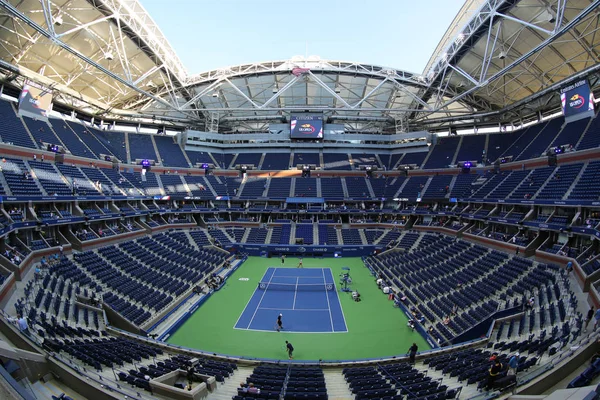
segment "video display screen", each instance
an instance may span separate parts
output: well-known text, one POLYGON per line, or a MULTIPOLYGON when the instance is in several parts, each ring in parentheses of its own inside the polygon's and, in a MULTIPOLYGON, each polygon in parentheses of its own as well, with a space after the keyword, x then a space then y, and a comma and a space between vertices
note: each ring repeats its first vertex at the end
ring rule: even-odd
POLYGON ((290 120, 291 139, 305 139, 314 140, 323 138, 323 115, 307 114, 299 114, 297 115, 291 115, 290 120))
POLYGON ((561 90, 561 101, 563 113, 567 121, 578 119, 587 115, 583 114, 586 113, 593 117, 594 105, 594 98, 589 86, 587 80, 580 80, 566 87, 561 90))

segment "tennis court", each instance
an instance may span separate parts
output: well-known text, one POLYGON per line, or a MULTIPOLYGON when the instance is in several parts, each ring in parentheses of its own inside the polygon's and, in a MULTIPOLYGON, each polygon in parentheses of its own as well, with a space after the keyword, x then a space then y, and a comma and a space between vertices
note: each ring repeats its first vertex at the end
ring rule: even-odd
MULTIPOLYGON (((430 348, 421 335, 407 327, 407 318, 377 287, 375 280, 360 258, 333 258, 321 259, 304 257, 304 269, 296 268, 297 262, 288 259, 284 268, 277 265, 277 270, 288 269, 292 277, 299 271, 330 269, 339 290, 339 275, 346 271, 342 268, 349 267, 353 280, 352 289, 361 292, 363 302, 355 303, 350 294, 338 290, 336 294, 341 304, 347 332, 340 334, 330 331, 315 333, 274 331, 277 309, 267 319, 267 330, 233 329, 250 300, 257 291, 258 283, 264 279, 267 270, 275 265, 273 259, 258 257, 249 257, 244 264, 228 278, 224 287, 212 295, 202 306, 198 308, 182 326, 167 339, 168 343, 210 352, 235 356, 256 357, 272 359, 288 359, 287 354, 283 347, 287 339, 295 346, 294 356, 295 360, 327 360, 356 359, 406 354, 413 341, 417 343, 420 351, 430 348)), ((283 318, 284 326, 294 323, 293 318, 288 316, 286 311, 283 318)))
POLYGON ((283 327, 286 332, 311 333, 347 332, 347 328, 333 275, 330 268, 293 269, 271 267, 267 269, 235 325, 235 329, 262 331, 275 331, 275 323, 278 315, 283 313, 283 327))

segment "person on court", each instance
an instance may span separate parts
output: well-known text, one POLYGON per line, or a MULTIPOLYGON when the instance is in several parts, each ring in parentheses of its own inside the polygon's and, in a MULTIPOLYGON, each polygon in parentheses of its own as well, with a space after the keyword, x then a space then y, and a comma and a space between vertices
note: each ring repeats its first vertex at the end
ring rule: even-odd
POLYGON ((285 260, 285 255, 282 255, 281 258, 281 264, 283 267, 285 260))
POLYGON ((288 354, 290 360, 293 359, 293 354, 294 348, 290 342, 286 341, 285 340, 286 346, 286 347, 288 354))
POLYGON ((301 256, 299 259, 298 269, 299 268, 303 268, 303 260, 301 256))
POLYGON ((276 329, 279 333, 282 329, 283 331, 282 320, 282 314, 279 314, 277 318, 276 327, 276 329))

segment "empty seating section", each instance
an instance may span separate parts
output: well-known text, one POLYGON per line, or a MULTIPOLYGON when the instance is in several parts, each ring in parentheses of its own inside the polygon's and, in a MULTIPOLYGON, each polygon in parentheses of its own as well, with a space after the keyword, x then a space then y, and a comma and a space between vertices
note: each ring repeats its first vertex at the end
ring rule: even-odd
POLYGON ((337 232, 334 226, 330 224, 326 224, 320 223, 318 226, 318 244, 323 245, 337 245, 338 243, 337 232))
POLYGON ((51 163, 38 161, 28 161, 31 170, 42 186, 48 195, 54 195, 67 196, 72 195, 72 189, 64 180, 63 175, 59 173, 51 163))
POLYGON ((59 124, 66 124, 68 128, 75 132, 78 138, 84 142, 91 151, 95 154, 97 158, 102 158, 101 155, 115 155, 99 140, 95 134, 94 134, 83 125, 79 123, 69 122, 71 121, 52 120, 53 126, 55 131, 62 140, 67 140, 62 138, 61 134, 62 130, 59 124))
POLYGON ((143 179, 140 172, 128 172, 124 171, 121 173, 123 177, 133 184, 136 187, 143 191, 148 196, 160 195, 161 191, 155 174, 147 171, 143 179))
POLYGON ((300 224, 296 224, 296 230, 295 235, 296 239, 303 239, 302 244, 308 245, 312 245, 314 240, 313 239, 313 225, 311 224, 306 224, 298 223, 300 224))
MULTIPOLYGON (((88 129, 98 140, 101 143, 114 155, 122 162, 127 162, 130 160, 127 156, 126 144, 126 140, 125 133, 121 132, 113 131, 102 131, 92 128, 88 127, 88 129)), ((131 160, 135 162, 135 159, 131 160)))
POLYGON ((96 188, 102 193, 106 195, 122 195, 122 193, 117 185, 107 177, 101 169, 85 167, 80 167, 81 171, 94 183, 96 188))
MULTIPOLYGON (((530 171, 513 171, 499 184, 486 196, 486 198, 493 199, 503 199, 507 197, 511 192, 515 191, 515 194, 519 189, 519 185, 530 173, 530 171)), ((531 197, 535 192, 535 188, 530 188, 527 182, 527 187, 524 189, 526 193, 520 194, 520 198, 523 198, 524 194, 528 193, 531 197)))
POLYGON ((598 200, 600 197, 600 161, 591 161, 586 167, 568 196, 568 199, 587 200, 598 200))
POLYGON ((62 164, 57 164, 59 171, 65 176, 67 180, 67 184, 73 188, 75 194, 84 196, 89 195, 99 195, 100 193, 94 185, 91 180, 84 175, 79 168, 70 165, 62 164))
MULTIPOLYGON (((205 152, 187 150, 186 153, 192 165, 192 167, 196 167, 198 163, 199 164, 201 165, 206 163, 207 164, 213 164, 216 162, 212 159, 210 154, 205 152)), ((216 165, 216 167, 220 167, 220 165, 216 165)))
MULTIPOLYGON (((62 142, 73 155, 94 159, 99 157, 88 147, 81 137, 76 134, 67 124, 65 121, 57 120, 53 120, 53 129, 60 138, 62 142)), ((102 152, 106 154, 106 151, 102 152)))
POLYGON ((402 164, 404 153, 401 153, 382 156, 384 155, 380 155, 380 158, 383 162, 385 166, 388 170, 391 170, 395 169, 398 164, 402 164))
MULTIPOLYGON (((548 178, 554 171, 556 167, 546 167, 533 170, 527 177, 513 192, 510 196, 511 199, 529 199, 533 197, 541 186, 545 183, 548 178)), ((517 174, 514 171, 513 174, 517 174)), ((519 171, 522 172, 527 172, 525 171, 519 171)))
POLYGON ((2 171, 11 193, 16 196, 36 196, 43 195, 33 178, 29 177, 26 178, 25 174, 28 173, 28 169, 24 161, 17 159, 12 159, 4 158, 5 162, 2 163, 2 171))
POLYGON ((299 165, 309 165, 320 166, 320 157, 319 153, 303 153, 295 152, 293 158, 292 167, 295 167, 299 165))
POLYGON ((288 372, 287 383, 285 391, 284 400, 310 399, 319 400, 327 400, 328 398, 324 375, 322 369, 315 367, 291 367, 288 372))
POLYGON ((189 189, 192 195, 203 198, 214 198, 208 182, 204 176, 182 176, 189 189))
POLYGON ((471 195, 471 191, 474 190, 473 183, 479 178, 479 174, 461 174, 457 176, 453 186, 452 187, 449 197, 454 198, 469 198, 471 195))
MULTIPOLYGON (((95 278, 99 285, 92 288, 103 292, 103 300, 130 321, 138 325, 148 320, 152 315, 151 311, 156 312, 162 310, 176 298, 182 295, 199 282, 213 269, 223 263, 227 255, 220 251, 213 249, 196 250, 189 242, 188 237, 184 232, 171 232, 100 248, 97 253, 89 251, 78 253, 74 256, 75 263, 85 275, 95 278)), ((199 238, 206 244, 206 237, 199 238)))
POLYGON ((345 245, 362 245, 364 244, 360 235, 359 231, 355 229, 341 229, 341 232, 344 246, 345 245))
MULTIPOLYGON (((510 146, 506 149, 502 156, 512 156, 514 160, 517 160, 519 156, 527 146, 533 142, 543 128, 545 127, 546 123, 542 123, 537 125, 531 126, 519 131, 521 133, 515 140, 511 142, 510 146)), ((491 159, 490 162, 494 162, 491 159)))
POLYGON ((386 197, 386 190, 388 182, 388 179, 382 176, 383 177, 377 178, 372 178, 368 179, 368 184, 370 184, 374 195, 374 198, 379 199, 386 197))
POLYGON ((129 149, 132 164, 137 159, 146 159, 153 160, 157 162, 160 161, 155 153, 154 148, 152 141, 152 136, 148 134, 140 134, 128 133, 129 149))
POLYGON ((510 146, 524 133, 524 129, 512 132, 506 132, 494 134, 490 134, 489 136, 487 148, 487 158, 488 164, 493 164, 499 157, 504 156, 512 156, 516 157, 517 154, 507 151, 510 146))
POLYGON ((363 177, 344 177, 345 180, 349 198, 359 199, 370 198, 371 196, 367 186, 367 180, 363 177))
POLYGON ((36 148, 36 145, 24 126, 21 120, 15 114, 12 104, 6 101, 0 101, 0 121, 2 121, 0 129, 0 137, 2 142, 29 148, 36 148))
POLYGON ((270 243, 275 244, 290 244, 291 230, 291 224, 286 223, 273 227, 271 239, 270 243))
POLYGON ((249 232, 248 236, 246 240, 246 243, 257 244, 265 244, 268 232, 268 230, 263 228, 251 228, 249 232))
POLYGON ((482 162, 485 155, 484 153, 487 135, 464 135, 457 154, 456 161, 457 163, 463 161, 473 161, 482 162))
POLYGON ((275 179, 270 179, 267 197, 274 199, 284 199, 290 196, 290 192, 291 178, 279 178, 275 179))
POLYGON ((383 166, 379 163, 377 158, 375 154, 367 154, 365 153, 361 154, 353 153, 351 155, 353 162, 354 168, 358 170, 361 165, 369 165, 374 166, 381 167, 383 166))
POLYGON ((446 137, 439 138, 437 144, 434 146, 428 159, 424 166, 425 169, 440 168, 445 168, 452 164, 457 147, 460 141, 460 137, 456 136, 446 137))
POLYGON ((328 170, 351 170, 351 166, 349 160, 349 155, 346 153, 323 153, 323 169, 328 170))
POLYGON ((61 144, 55 134, 50 127, 47 122, 38 120, 23 116, 23 120, 29 131, 34 138, 39 148, 46 149, 43 143, 60 145, 61 144))
POLYGON ((416 198, 421 196, 426 183, 430 177, 412 176, 414 177, 409 177, 406 183, 398 195, 402 197, 416 198))
POLYGON ((254 199, 262 197, 267 183, 267 179, 259 177, 260 178, 248 178, 244 184, 240 194, 238 192, 238 197, 249 199, 254 199))
POLYGON ((556 170, 554 174, 547 182, 543 188, 539 191, 535 197, 535 199, 562 199, 569 189, 583 168, 583 163, 575 164, 561 166, 556 170))
POLYGON ((574 147, 579 141, 583 135, 590 121, 589 117, 566 124, 557 137, 554 139, 550 146, 550 147, 570 145, 574 147))
POLYGON ((420 167, 429 153, 426 151, 422 151, 424 152, 417 152, 409 153, 405 154, 401 161, 402 166, 403 165, 410 165, 414 164, 420 167))
POLYGON ((165 175, 161 175, 159 176, 166 194, 180 194, 187 195, 187 190, 184 185, 181 176, 177 174, 167 174, 165 175))
POLYGON ((422 196, 424 198, 436 198, 438 199, 446 197, 447 192, 446 187, 449 193, 449 186, 454 176, 448 175, 441 175, 432 177, 432 178, 426 190, 422 196))
POLYGON ((387 179, 385 188, 384 193, 384 197, 389 199, 393 199, 395 197, 399 190, 402 186, 407 178, 404 176, 400 176, 393 178, 389 178, 387 179))
POLYGON ((231 165, 232 168, 236 165, 253 165, 255 169, 258 169, 260 161, 262 157, 262 153, 238 153, 233 162, 234 165, 231 165))
POLYGON ((584 150, 594 148, 600 146, 600 118, 595 117, 590 124, 586 132, 577 145, 573 145, 576 150, 584 150))
POLYGON ((236 158, 236 154, 230 153, 226 153, 224 154, 213 154, 214 158, 216 158, 219 164, 223 166, 224 169, 234 168, 235 166, 236 165, 231 165, 234 158, 236 158))
POLYGON ((155 135, 153 137, 161 159, 161 165, 169 167, 184 167, 186 168, 190 166, 179 144, 174 139, 174 137, 155 135))
POLYGON ((500 184, 505 178, 512 173, 509 171, 501 171, 500 173, 496 174, 492 172, 486 172, 485 174, 481 179, 481 183, 472 188, 469 198, 484 198, 500 184))
POLYGON ((295 178, 295 182, 294 186, 295 190, 295 196, 300 197, 317 197, 317 179, 310 177, 311 178, 305 177, 307 178, 295 178))
POLYGON ((540 133, 524 150, 516 159, 521 160, 545 156, 546 152, 550 145, 557 136, 561 129, 562 124, 564 123, 564 119, 562 118, 557 118, 550 121, 542 128, 540 133))
POLYGON ((507 307, 511 299, 520 299, 535 288, 539 289, 556 285, 558 267, 544 264, 537 264, 530 260, 515 257, 440 235, 425 234, 415 248, 404 253, 394 252, 366 259, 369 265, 399 287, 401 293, 405 295, 410 303, 433 325, 442 340, 448 340, 479 322, 497 310, 499 306, 497 298, 507 301, 507 307), (440 323, 441 319, 451 314, 453 305, 457 306, 460 311, 447 325, 440 323))
POLYGON ((326 199, 342 199, 345 197, 344 194, 341 178, 336 177, 334 178, 320 178, 321 184, 321 195, 326 199))
POLYGON ((289 153, 266 153, 263 160, 261 170, 285 170, 289 169, 289 165, 290 157, 289 153))

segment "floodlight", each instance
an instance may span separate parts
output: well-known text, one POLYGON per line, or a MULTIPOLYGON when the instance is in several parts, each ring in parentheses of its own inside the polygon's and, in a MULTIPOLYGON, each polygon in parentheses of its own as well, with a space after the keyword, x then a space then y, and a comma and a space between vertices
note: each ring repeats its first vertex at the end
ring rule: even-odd
POLYGON ((104 58, 109 61, 112 61, 114 58, 113 54, 111 53, 113 52, 108 51, 104 53, 104 58))

